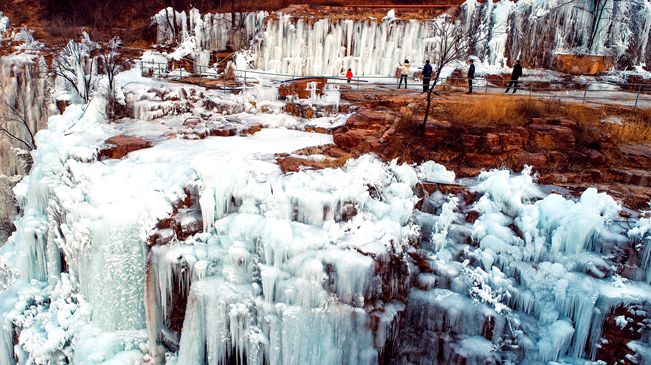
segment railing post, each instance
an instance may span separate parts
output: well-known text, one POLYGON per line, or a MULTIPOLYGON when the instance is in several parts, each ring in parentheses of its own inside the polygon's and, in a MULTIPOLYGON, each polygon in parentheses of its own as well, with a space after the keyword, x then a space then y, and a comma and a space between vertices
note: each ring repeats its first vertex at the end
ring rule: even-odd
POLYGON ((247 80, 247 72, 245 68, 244 73, 244 85, 243 85, 246 90, 247 80))
POLYGON ((585 104, 587 95, 588 88, 587 84, 586 87, 584 91, 583 99, 582 103, 585 104))
POLYGON ((488 81, 487 79, 483 79, 485 80, 485 94, 487 94, 488 90, 488 81))
POLYGON ((359 90, 360 78, 358 75, 357 79, 357 83, 356 88, 358 92, 359 90))
POLYGON ((637 108, 638 106, 638 104, 641 92, 642 87, 641 83, 638 87, 637 96, 636 94, 636 99, 635 103, 634 108, 637 108))
POLYGON ((161 67, 160 63, 157 64, 158 70, 158 74, 157 76, 159 79, 162 78, 161 67))
POLYGON ((202 86, 202 65, 199 65, 199 86, 202 86))

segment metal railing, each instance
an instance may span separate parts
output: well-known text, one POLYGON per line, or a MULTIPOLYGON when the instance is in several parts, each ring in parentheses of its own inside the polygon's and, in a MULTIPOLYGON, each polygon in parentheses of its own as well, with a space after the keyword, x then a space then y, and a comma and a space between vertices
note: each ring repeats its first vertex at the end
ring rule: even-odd
MULTIPOLYGON (((518 81, 517 93, 533 98, 596 104, 617 104, 631 106, 635 108, 645 105, 651 106, 651 84, 631 83, 621 83, 601 81, 574 82, 575 87, 568 88, 567 82, 543 79, 529 79, 523 78, 518 81)), ((198 79, 195 83, 201 86, 213 86, 225 91, 241 90, 250 87, 250 80, 258 81, 262 77, 274 85, 299 79, 314 78, 327 78, 334 83, 347 84, 347 79, 342 75, 305 75, 287 74, 255 70, 245 70, 233 69, 235 79, 242 84, 237 87, 229 87, 223 72, 219 72, 216 67, 203 65, 191 62, 193 72, 189 72, 183 68, 169 70, 168 64, 149 61, 140 61, 141 72, 147 76, 165 78, 180 81, 193 79, 198 79)), ((388 92, 395 92, 391 88, 398 88, 398 79, 392 77, 374 76, 354 76, 350 83, 351 87, 350 91, 363 91, 369 87, 378 88, 386 88, 388 92)), ((495 80, 483 77, 475 77, 473 81, 473 88, 476 93, 494 94, 503 93, 509 80, 495 80), (506 85, 495 85, 498 81, 506 85)), ((467 78, 457 77, 439 78, 437 85, 455 87, 468 87, 467 78)), ((406 88, 422 90, 422 81, 409 77, 406 88)))

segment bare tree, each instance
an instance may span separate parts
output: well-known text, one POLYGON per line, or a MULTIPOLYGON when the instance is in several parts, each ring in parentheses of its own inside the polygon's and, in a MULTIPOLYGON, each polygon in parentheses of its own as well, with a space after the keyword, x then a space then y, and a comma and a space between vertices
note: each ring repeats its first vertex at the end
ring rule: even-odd
POLYGON ((108 80, 108 114, 110 120, 116 115, 116 85, 115 76, 122 71, 123 66, 120 60, 119 50, 122 43, 119 37, 113 37, 109 42, 107 48, 101 56, 103 68, 108 80))
POLYGON ((55 75, 64 79, 68 85, 72 87, 84 102, 88 102, 93 88, 93 77, 95 58, 91 53, 97 49, 97 44, 91 41, 86 33, 80 42, 69 41, 54 58, 52 64, 52 68, 55 75))
POLYGON ((4 100, 0 109, 0 132, 29 151, 33 150, 36 146, 35 139, 37 121, 34 121, 30 113, 30 104, 25 90, 19 90, 17 97, 12 101, 4 100))
POLYGON ((465 27, 458 21, 448 15, 444 15, 432 21, 432 27, 431 36, 434 40, 430 48, 429 53, 433 65, 433 76, 431 80, 431 86, 427 92, 427 103, 424 118, 420 130, 424 132, 430 111, 432 94, 440 78, 442 70, 452 62, 466 58, 470 49, 482 39, 479 39, 486 36, 473 27, 465 27))

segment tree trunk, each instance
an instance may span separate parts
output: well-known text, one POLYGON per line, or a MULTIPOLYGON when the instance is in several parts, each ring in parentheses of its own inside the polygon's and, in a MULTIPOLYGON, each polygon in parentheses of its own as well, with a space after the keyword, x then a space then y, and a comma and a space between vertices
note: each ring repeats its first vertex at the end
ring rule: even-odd
MULTIPOLYGON (((428 90, 427 95, 427 101, 425 113, 423 121, 420 130, 421 134, 424 134, 430 111, 431 103, 431 97, 434 89, 439 79, 442 68, 439 67, 436 72, 436 74, 432 84, 428 90)), ((432 82, 432 80, 429 81, 432 82)))

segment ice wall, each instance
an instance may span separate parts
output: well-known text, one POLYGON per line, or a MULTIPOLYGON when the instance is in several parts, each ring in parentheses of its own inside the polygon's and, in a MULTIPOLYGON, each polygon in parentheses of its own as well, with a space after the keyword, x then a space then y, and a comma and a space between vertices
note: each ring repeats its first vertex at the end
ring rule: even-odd
MULTIPOLYGON (((34 147, 31 133, 35 135, 37 131, 44 127, 48 113, 48 81, 46 76, 47 67, 43 58, 37 55, 23 54, 0 56, 0 94, 4 97, 0 107, 0 114, 3 119, 2 126, 15 136, 27 144, 4 135, 0 136, 0 142, 16 148, 28 150, 34 147)), ((0 174, 11 175, 21 173, 21 169, 17 164, 14 156, 2 156, 15 162, 8 164, 4 163, 0 164, 0 174)))
POLYGON ((5 16, 3 12, 0 12, 0 40, 2 40, 9 27, 9 21, 8 17, 5 16))
POLYGON ((475 0, 468 0, 461 8, 461 21, 470 29, 475 29, 481 40, 473 52, 484 61, 498 66, 519 59, 532 66, 547 67, 552 66, 554 54, 559 52, 568 53, 610 55, 628 64, 643 64, 649 62, 651 53, 648 40, 650 31, 651 13, 651 5, 648 1, 582 0, 569 2, 560 0, 538 0, 526 1, 490 0, 485 3, 480 3, 475 0))
POLYGON ((263 26, 263 21, 267 14, 266 12, 244 13, 209 13, 202 15, 196 7, 188 11, 176 11, 171 8, 165 8, 152 18, 157 26, 157 44, 177 44, 192 43, 192 51, 206 50, 211 51, 236 50, 246 47, 263 26))
MULTIPOLYGON (((0 126, 7 129, 10 133, 19 139, 10 137, 4 133, 0 133, 0 231, 0 244, 4 243, 11 221, 16 213, 13 194, 11 189, 21 174, 27 174, 32 160, 28 152, 34 147, 32 138, 34 134, 45 126, 48 113, 48 82, 45 63, 42 57, 35 55, 21 54, 0 57, 0 94, 3 98, 0 104, 0 126)), ((0 29, 3 23, 2 15, 0 17, 0 29)))
POLYGON ((402 303, 392 303, 405 293, 409 275, 404 250, 416 232, 409 221, 414 201, 411 189, 416 174, 400 177, 395 170, 370 155, 350 163, 344 168, 277 176, 272 167, 262 176, 264 169, 225 164, 226 174, 199 169, 202 189, 200 200, 205 236, 179 245, 156 247, 152 250, 153 273, 150 277, 154 298, 158 298, 150 322, 152 341, 165 337, 172 325, 172 307, 176 301, 187 296, 187 306, 180 336, 178 363, 226 364, 232 361, 260 364, 376 364, 397 322, 397 314, 404 309, 402 303), (377 270, 377 265, 390 263, 396 272, 377 270), (370 195, 366 187, 373 184, 382 198, 370 195), (379 318, 373 312, 386 309, 391 313, 379 318))
MULTIPOLYGON (((650 62, 651 50, 648 40, 651 27, 651 6, 649 2, 604 0, 597 10, 594 1, 533 0, 528 1, 491 0, 481 3, 476 0, 467 0, 460 8, 458 16, 459 25, 478 38, 470 53, 489 65, 506 67, 519 57, 529 66, 551 67, 555 53, 564 52, 611 55, 625 64, 641 64, 650 62)), ((256 67, 264 70, 295 75, 340 75, 350 68, 358 75, 371 75, 392 76, 399 63, 408 58, 413 65, 420 66, 428 57, 428 45, 436 41, 428 24, 432 20, 411 20, 396 18, 360 20, 347 20, 339 18, 307 19, 280 13, 267 21, 261 39, 252 45, 256 55, 256 67)))
POLYGON ((429 34, 427 25, 424 21, 410 20, 382 21, 371 20, 319 19, 315 21, 295 17, 285 14, 278 14, 278 16, 268 20, 260 43, 254 46, 257 57, 256 66, 262 69, 275 72, 298 75, 341 75, 349 68, 353 69, 356 75, 392 75, 399 63, 407 59, 414 64, 421 64, 426 54, 429 34))
MULTIPOLYGON (((421 364, 434 363, 455 363, 463 359, 468 363, 502 362, 529 363, 560 361, 568 363, 582 363, 583 359, 595 359, 604 352, 615 351, 603 338, 619 332, 605 325, 617 307, 648 308, 651 291, 647 284, 623 279, 619 274, 635 280, 646 274, 648 242, 640 245, 648 234, 648 218, 637 219, 632 229, 617 222, 620 207, 612 198, 589 188, 577 200, 542 193, 534 183, 529 169, 518 176, 505 171, 482 172, 471 189, 483 195, 469 208, 480 213, 470 232, 466 231, 463 215, 465 210, 457 198, 436 193, 429 197, 415 217, 427 238, 422 245, 429 266, 416 277, 416 288, 411 290, 407 314, 409 326, 402 328, 399 360, 421 364), (639 270, 631 272, 618 266, 619 260, 631 260, 630 255, 618 259, 619 252, 633 248, 642 257, 634 264, 639 270), (427 355, 419 352, 431 348, 439 353, 438 361, 431 362, 427 355), (477 248, 465 246, 468 235, 478 244, 477 248), (425 337, 408 329, 419 328, 426 332, 425 337), (641 241, 629 241, 627 235, 641 241), (418 350, 408 349, 415 344, 418 350)), ((642 321, 630 319, 621 326, 635 326, 642 321)))

